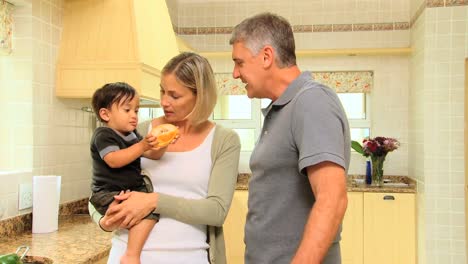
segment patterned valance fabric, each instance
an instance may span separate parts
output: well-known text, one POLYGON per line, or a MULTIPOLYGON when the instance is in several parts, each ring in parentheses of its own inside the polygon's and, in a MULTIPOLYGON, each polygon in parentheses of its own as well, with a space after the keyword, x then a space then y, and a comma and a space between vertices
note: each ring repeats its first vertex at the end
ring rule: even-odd
POLYGON ((219 96, 220 95, 246 95, 245 84, 239 79, 235 79, 233 78, 231 73, 215 73, 215 77, 218 89, 219 96))
POLYGON ((0 0, 0 53, 8 54, 11 53, 12 47, 12 26, 13 22, 12 15, 13 5, 10 4, 3 0, 0 0))
POLYGON ((312 78, 316 81, 325 85, 333 89, 338 93, 370 93, 373 83, 373 71, 335 71, 333 72, 312 72, 312 78))
MULTIPOLYGON (((318 82, 323 84, 333 89, 338 93, 370 93, 373 83, 373 71, 334 71, 332 72, 312 72, 312 78, 318 82)), ((233 78, 231 73, 215 73, 215 76, 219 93, 219 95, 246 95, 245 84, 241 80, 233 78)))

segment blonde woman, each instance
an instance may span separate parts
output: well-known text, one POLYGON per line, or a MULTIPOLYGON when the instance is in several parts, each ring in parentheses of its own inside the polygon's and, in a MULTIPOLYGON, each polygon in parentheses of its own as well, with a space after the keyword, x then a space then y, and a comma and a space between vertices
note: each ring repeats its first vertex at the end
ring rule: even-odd
POLYGON ((112 204, 107 212, 103 217, 90 208, 90 213, 95 221, 105 230, 110 231, 115 230, 108 263, 118 263, 120 256, 125 252, 128 236, 127 228, 131 227, 152 212, 160 214, 160 219, 151 232, 141 253, 141 263, 173 263, 212 264, 226 263, 222 226, 230 206, 237 178, 240 149, 239 138, 234 131, 222 127, 208 120, 214 108, 217 96, 214 76, 211 67, 206 59, 194 53, 182 53, 169 61, 163 69, 161 81, 161 105, 164 111, 164 116, 152 120, 146 128, 149 129, 163 123, 169 123, 179 127, 180 136, 176 142, 168 146, 166 154, 158 161, 142 158, 142 168, 149 173, 154 186, 154 193, 126 192, 115 199, 123 202, 112 204))

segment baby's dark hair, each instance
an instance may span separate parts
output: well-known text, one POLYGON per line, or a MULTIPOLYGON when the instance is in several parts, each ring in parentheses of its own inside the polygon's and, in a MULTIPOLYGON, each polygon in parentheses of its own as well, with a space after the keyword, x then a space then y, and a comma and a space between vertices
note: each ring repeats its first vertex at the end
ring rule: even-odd
POLYGON ((121 100, 125 98, 125 102, 130 101, 136 96, 136 91, 133 87, 126 83, 122 82, 117 82, 113 83, 109 83, 98 89, 94 93, 92 99, 92 104, 93 110, 96 115, 101 122, 107 122, 101 118, 98 111, 102 108, 110 109, 114 103, 118 104, 121 100))

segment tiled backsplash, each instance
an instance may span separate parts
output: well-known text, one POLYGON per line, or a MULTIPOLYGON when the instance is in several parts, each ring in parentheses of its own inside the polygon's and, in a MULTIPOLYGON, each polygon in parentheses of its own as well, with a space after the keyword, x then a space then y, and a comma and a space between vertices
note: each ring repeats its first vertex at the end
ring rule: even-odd
POLYGON ((62 28, 63 0, 25 0, 21 6, 15 6, 13 13, 13 41, 14 49, 10 55, 0 57, 0 111, 4 117, 1 127, 2 136, 9 140, 0 140, 1 157, 0 162, 0 171, 28 171, 28 173, 0 175, 0 208, 4 209, 3 218, 10 217, 30 212, 31 209, 18 210, 18 184, 32 182, 32 175, 62 175, 61 203, 87 197, 90 191, 91 173, 91 166, 89 152, 89 142, 95 121, 93 114, 82 111, 81 107, 89 105, 89 100, 67 99, 59 99, 55 97, 55 67, 62 28))

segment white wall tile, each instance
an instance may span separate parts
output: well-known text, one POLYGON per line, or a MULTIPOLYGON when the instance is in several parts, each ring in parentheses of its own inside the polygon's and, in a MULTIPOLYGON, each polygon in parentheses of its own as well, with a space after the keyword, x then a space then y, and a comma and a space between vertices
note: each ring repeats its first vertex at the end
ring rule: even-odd
MULTIPOLYGON (((0 159, 0 171, 6 168, 30 168, 36 175, 47 174, 58 174, 62 176, 72 185, 80 188, 73 188, 72 195, 64 195, 60 201, 64 202, 89 196, 90 172, 91 162, 89 156, 89 139, 94 125, 88 114, 78 109, 85 105, 89 105, 89 101, 77 100, 69 100, 65 102, 56 99, 54 93, 55 65, 60 37, 63 7, 63 0, 46 1, 34 0, 31 8, 14 14, 14 41, 17 45, 11 56, 0 58, 0 84, 8 84, 10 88, 7 93, 2 90, 0 98, 10 98, 9 103, 14 104, 13 109, 22 109, 12 114, 4 115, 12 118, 8 124, 16 124, 6 131, 2 126, 2 133, 6 132, 9 140, 15 143, 16 147, 11 147, 1 140, 2 158, 6 150, 8 159, 0 159), (34 132, 27 132, 31 125, 33 123, 34 132), (66 135, 73 135, 70 140, 66 135), (79 141, 79 133, 83 139, 79 141)), ((10 217, 29 210, 17 211, 17 190, 12 193, 8 193, 0 188, 0 198, 8 200, 3 218, 10 217)), ((31 173, 27 176, 21 175, 12 175, 13 186, 25 181, 31 181, 31 173)), ((66 193, 62 187, 62 194, 66 193)))
MULTIPOLYGON (((428 201, 438 200, 438 208, 427 207, 424 214, 420 211, 418 221, 433 222, 430 218, 429 211, 439 215, 437 224, 442 225, 426 229, 426 245, 436 244, 437 248, 434 255, 429 254, 430 247, 426 247, 419 255, 425 255, 427 263, 448 263, 447 259, 466 260, 464 230, 465 226, 464 203, 464 147, 459 143, 464 141, 463 123, 464 101, 464 85, 462 76, 464 76, 464 58, 468 57, 468 53, 466 49, 466 25, 457 21, 464 19, 468 11, 468 7, 455 7, 451 8, 431 8, 426 10, 412 30, 412 44, 416 52, 424 52, 423 66, 425 71, 418 70, 422 62, 412 63, 412 78, 420 79, 422 75, 425 80, 423 87, 427 96, 410 98, 410 101, 419 101, 425 105, 424 127, 425 139, 431 144, 426 144, 424 154, 426 162, 417 165, 413 164, 410 166, 424 166, 424 172, 423 177, 426 194, 422 199, 426 197, 428 201), (446 230, 441 227, 447 225, 447 216, 450 221, 449 225, 460 225, 459 229, 446 230), (420 33, 417 27, 427 29, 420 33), (424 34, 422 42, 420 34, 424 34), (439 140, 445 138, 444 142, 439 140), (442 216, 445 212, 446 217, 442 216)), ((416 86, 413 82, 411 88, 416 86)), ((418 125, 411 128, 417 129, 418 125)))

